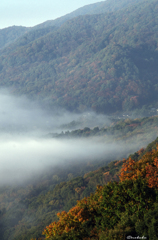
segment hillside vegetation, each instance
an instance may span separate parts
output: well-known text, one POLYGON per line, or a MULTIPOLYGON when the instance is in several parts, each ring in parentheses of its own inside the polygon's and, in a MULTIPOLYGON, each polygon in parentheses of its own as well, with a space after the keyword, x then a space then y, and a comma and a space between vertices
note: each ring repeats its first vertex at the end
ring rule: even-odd
MULTIPOLYGON (((46 137, 51 138, 63 139, 84 138, 94 138, 94 139, 98 137, 101 141, 106 143, 123 142, 127 144, 131 144, 137 143, 139 147, 140 146, 145 145, 156 138, 158 134, 158 116, 151 116, 153 117, 148 117, 132 119, 116 120, 108 127, 107 126, 99 128, 100 127, 88 128, 90 127, 85 127, 81 129, 70 130, 65 130, 65 132, 57 133, 50 133, 46 135, 46 137)), ((67 127, 74 123, 75 125, 75 122, 73 122, 67 125, 66 124, 67 127)))
MULTIPOLYGON (((59 222, 54 222, 44 229, 43 235, 45 235, 45 239, 88 239, 107 239, 105 240, 117 239, 121 240, 126 239, 128 235, 134 237, 143 236, 147 239, 154 240, 158 239, 157 228, 158 220, 157 222, 158 206, 158 162, 157 158, 158 156, 158 149, 150 151, 144 154, 140 160, 135 161, 130 158, 124 161, 123 165, 119 173, 120 181, 112 181, 105 185, 101 186, 97 186, 96 192, 90 196, 78 201, 76 206, 72 208, 67 212, 63 211, 57 214, 59 218, 59 222)), ((105 172, 104 175, 109 177, 109 172, 105 172)), ((119 166, 120 162, 116 162, 114 166, 119 166)), ((78 188, 78 191, 82 189, 78 188)))
MULTIPOLYGON (((89 197, 91 193, 95 192, 97 185, 103 186, 112 181, 118 182, 121 169, 123 164, 127 164, 129 160, 125 161, 121 159, 127 155, 127 153, 132 152, 132 145, 127 137, 128 141, 124 143, 124 148, 120 148, 120 151, 114 151, 108 156, 100 157, 98 152, 98 158, 93 160, 91 159, 80 160, 75 162, 67 161, 65 164, 47 169, 45 169, 39 174, 35 174, 34 178, 31 178, 23 184, 15 184, 6 186, 1 183, 0 190, 0 235, 2 240, 30 240, 31 238, 37 238, 42 237, 43 229, 54 221, 57 221, 56 213, 64 211, 68 211, 76 205, 77 200, 81 200, 85 197, 89 197), (131 144, 131 150, 129 150, 128 142, 131 144)), ((136 136, 135 143, 137 139, 137 150, 139 145, 145 147, 146 143, 139 144, 144 135, 140 138, 137 137, 137 130, 139 136, 141 128, 137 129, 138 125, 145 129, 151 124, 149 131, 155 128, 156 121, 157 117, 153 118, 152 117, 148 119, 136 120, 131 121, 120 122, 109 129, 111 133, 116 134, 116 138, 112 137, 111 141, 117 141, 118 137, 117 132, 128 134, 125 129, 133 127, 136 128, 133 132, 136 136), (138 124, 137 127, 133 124, 138 124)), ((142 148, 129 157, 137 162, 144 157, 147 152, 156 149, 156 145, 158 142, 158 138, 147 146, 146 149, 142 148)), ((85 133, 82 137, 89 137, 85 133)), ((123 135, 122 133, 122 139, 126 139, 123 135)), ((95 129, 91 132, 98 130, 99 128, 95 129)), ((148 138, 151 135, 147 134, 148 138)), ((102 137, 101 142, 104 141, 102 137)))
POLYGON ((4 29, 0 29, 0 49, 5 47, 16 40, 21 36, 25 34, 29 29, 30 28, 14 26, 13 27, 9 27, 4 29))
MULTIPOLYGON (((113 112, 117 110, 128 110, 141 107, 145 104, 155 104, 157 107, 157 78, 158 74, 157 65, 158 58, 157 45, 158 38, 157 33, 158 19, 157 15, 158 1, 154 0, 135 1, 130 5, 121 0, 116 2, 118 2, 127 8, 110 8, 106 13, 86 15, 82 15, 71 19, 65 22, 59 26, 55 26, 45 30, 45 34, 43 28, 38 30, 40 34, 34 37, 35 32, 30 30, 28 37, 22 37, 7 48, 2 49, 0 55, 0 86, 9 87, 12 92, 16 94, 25 94, 32 98, 40 99, 45 105, 63 107, 73 111, 82 111, 86 109, 92 109, 99 112, 113 112)), ((120 4, 115 2, 115 7, 120 4)), ((110 7, 110 1, 107 2, 110 7)))
MULTIPOLYGON (((30 159, 37 158, 32 149, 29 153, 31 157, 27 162, 30 174, 27 180, 20 178, 20 182, 14 182, 7 169, 5 170, 13 184, 0 182, 0 240, 7 240, 54 240, 104 240, 126 240, 128 235, 134 237, 143 236, 151 240, 158 240, 158 116, 156 116, 158 109, 158 0, 108 0, 99 3, 88 5, 60 18, 42 23, 32 28, 18 27, 12 27, 0 30, 0 88, 7 88, 11 94, 26 96, 38 102, 48 110, 57 109, 61 113, 63 108, 76 113, 82 112, 81 117, 69 123, 63 124, 53 132, 43 134, 37 141, 44 145, 46 140, 55 147, 55 141, 78 144, 79 148, 66 148, 67 152, 72 150, 74 158, 62 155, 62 161, 58 163, 58 157, 52 156, 48 148, 46 157, 50 158, 49 168, 45 166, 47 159, 38 160, 44 163, 42 170, 35 170, 31 176, 31 168, 30 159), (89 150, 88 146, 94 144, 100 147, 95 154, 87 155, 89 150), (85 153, 79 154, 81 142, 86 145, 85 153), (108 113, 108 119, 100 114, 90 114, 92 110, 98 113, 108 113), (99 116, 101 125, 97 126, 99 116), (138 116, 151 116, 136 118, 138 116)), ((15 149, 14 139, 14 134, 10 141, 7 134, 11 134, 8 129, 6 136, 7 141, 15 149)), ((12 129, 17 131, 18 139, 22 138, 23 132, 18 132, 13 120, 12 129)), ((1 134, 5 137, 5 125, 1 124, 1 134)), ((28 156, 19 159, 23 162, 28 156)), ((27 141, 21 142, 27 146, 27 141)), ((18 115, 15 110, 16 120, 18 115)), ((16 158, 9 156, 11 160, 16 158)), ((20 172, 20 166, 16 167, 20 172)), ((60 148, 61 154, 63 144, 60 148)), ((43 125, 47 124, 46 119, 43 125)))
MULTIPOLYGON (((89 178, 93 180, 94 176, 98 178, 102 171, 104 181, 113 180, 101 186, 98 185, 95 193, 78 201, 76 205, 67 212, 63 211, 57 214, 59 221, 54 222, 52 223, 44 229, 43 234, 46 237, 41 239, 101 239, 111 240, 112 239, 118 239, 120 240, 127 239, 127 236, 137 237, 138 236, 143 236, 147 239, 154 240, 158 239, 157 229, 158 199, 158 186, 157 182, 158 170, 158 165, 157 161, 158 153, 158 149, 153 149, 149 152, 146 152, 140 159, 135 161, 131 158, 123 161, 116 161, 109 164, 110 169, 112 168, 113 172, 106 167, 91 173, 84 176, 85 180, 89 178), (115 178, 111 178, 112 174, 114 174, 115 169, 115 178)), ((82 195, 85 189, 85 184, 80 182, 80 186, 74 189, 76 192, 82 195)), ((69 182, 72 183, 77 181, 80 179, 75 179, 69 182)), ((140 156, 144 150, 137 151, 140 156)), ((151 143, 154 147, 155 142, 151 143)))

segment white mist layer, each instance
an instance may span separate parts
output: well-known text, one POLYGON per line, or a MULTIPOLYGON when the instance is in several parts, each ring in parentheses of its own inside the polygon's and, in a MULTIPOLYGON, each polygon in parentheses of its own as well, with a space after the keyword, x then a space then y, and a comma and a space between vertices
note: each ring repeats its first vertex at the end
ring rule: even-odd
POLYGON ((49 111, 41 108, 39 103, 28 100, 25 96, 21 97, 12 96, 7 89, 1 89, 0 92, 0 184, 19 182, 24 181, 48 168, 58 165, 59 166, 71 161, 83 161, 86 159, 93 159, 102 155, 105 151, 105 147, 90 140, 63 140, 47 139, 40 137, 51 132, 59 132, 62 130, 61 125, 70 123, 72 121, 86 120, 85 122, 91 124, 91 119, 95 120, 93 124, 110 122, 109 121, 106 116, 98 115, 93 112, 91 112, 80 114, 68 113, 70 112, 60 109, 49 111))
POLYGON ((49 133, 50 131, 54 131, 58 132, 62 130, 62 125, 67 124, 73 121, 81 122, 81 124, 76 126, 78 128, 87 126, 90 127, 101 126, 106 124, 110 125, 110 121, 107 116, 100 114, 99 115, 91 111, 80 114, 71 113, 65 110, 61 109, 55 109, 49 111, 40 107, 39 103, 31 101, 25 97, 19 97, 11 95, 6 89, 1 89, 0 92, 0 132, 10 133, 14 133, 18 134, 23 132, 33 134, 39 135, 43 133, 49 133))
POLYGON ((125 151, 125 144, 121 143, 117 144, 116 143, 108 144, 97 138, 89 139, 91 138, 83 139, 50 139, 40 137, 51 132, 57 132, 62 124, 67 124, 74 120, 77 121, 79 119, 87 124, 89 128, 91 124, 95 126, 110 123, 106 115, 98 115, 93 112, 90 112, 82 114, 75 114, 59 109, 58 110, 49 112, 40 108, 37 102, 32 102, 25 97, 17 97, 13 96, 6 90, 1 90, 0 93, 0 184, 7 184, 19 182, 20 183, 33 177, 45 170, 58 166, 68 166, 66 165, 84 161, 98 160, 102 158, 108 161, 111 156, 116 159, 118 154, 122 152, 131 153, 130 150, 132 149, 139 150, 138 146, 127 146, 125 151))
POLYGON ((112 145, 107 145, 99 143, 94 142, 90 140, 67 140, 45 139, 14 137, 12 137, 0 139, 0 183, 6 183, 18 181, 23 181, 36 174, 41 171, 53 166, 59 165, 65 165, 70 162, 89 160, 97 159, 104 156, 108 156, 112 154, 114 147, 116 153, 120 148, 120 146, 112 145))

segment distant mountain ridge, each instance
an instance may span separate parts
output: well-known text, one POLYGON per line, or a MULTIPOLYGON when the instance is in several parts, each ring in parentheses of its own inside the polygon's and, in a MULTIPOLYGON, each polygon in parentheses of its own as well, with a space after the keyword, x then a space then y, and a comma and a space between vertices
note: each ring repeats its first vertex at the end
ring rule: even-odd
MULTIPOLYGON (((158 19, 157 15, 158 5, 158 0, 131 1, 121 0, 119 1, 107 1, 84 7, 76 11, 76 15, 80 15, 69 20, 60 25, 62 18, 55 20, 57 24, 53 26, 54 22, 47 27, 37 26, 11 44, 0 51, 0 86, 8 87, 16 94, 25 94, 34 99, 39 99, 45 104, 51 106, 58 106, 66 108, 72 111, 82 111, 90 108, 96 111, 107 113, 122 110, 129 110, 158 101, 157 95, 158 87, 157 83, 158 77, 157 63, 158 59, 158 53, 157 49, 158 39, 158 19), (99 13, 99 11, 104 11, 107 9, 106 13, 87 15, 89 14, 82 15, 83 12, 99 13)), ((68 16, 75 16, 75 12, 68 16)))
MULTIPOLYGON (((92 14, 100 14, 100 13, 116 11, 118 10, 134 4, 134 3, 138 2, 137 0, 131 1, 121 0, 123 1, 110 0, 112 1, 104 1, 84 6, 70 13, 58 18, 54 20, 49 20, 33 27, 12 26, 2 29, 0 29, 0 49, 7 46, 9 44, 16 40, 24 34, 28 34, 26 33, 31 30, 33 31, 37 29, 52 27, 53 26, 58 27, 68 20, 81 15, 92 14)), ((138 0, 141 1, 143 0, 138 0)))
POLYGON ((69 20, 78 16, 84 15, 88 14, 88 15, 105 13, 106 12, 113 12, 127 7, 135 4, 144 0, 128 0, 130 1, 124 0, 105 0, 107 1, 103 1, 87 5, 80 8, 70 13, 58 18, 54 20, 49 20, 34 27, 36 28, 50 26, 59 26, 68 20, 69 20))
POLYGON ((8 45, 17 39, 24 34, 25 34, 28 28, 24 27, 16 26, 11 26, 13 27, 3 28, 5 29, 0 29, 0 49, 7 46, 8 45))

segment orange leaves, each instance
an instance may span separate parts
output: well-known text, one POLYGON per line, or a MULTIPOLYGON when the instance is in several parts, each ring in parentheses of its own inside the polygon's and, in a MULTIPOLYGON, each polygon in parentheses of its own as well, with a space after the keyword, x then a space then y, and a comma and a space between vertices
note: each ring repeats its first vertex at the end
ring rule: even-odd
POLYGON ((119 165, 122 161, 123 160, 120 160, 118 161, 114 164, 115 166, 119 165))
POLYGON ((137 150, 138 155, 141 155, 145 150, 146 149, 142 148, 138 151, 137 150))
POLYGON ((84 187, 80 187, 79 189, 79 187, 75 188, 75 191, 80 194, 82 193, 85 188, 85 185, 84 187))
MULTIPOLYGON (((50 239, 52 237, 60 236, 63 234, 73 235, 74 232, 80 234, 81 232, 84 236, 84 232, 88 231, 85 227, 85 224, 90 218, 93 224, 95 221, 95 215, 100 203, 103 199, 102 194, 103 187, 101 186, 97 186, 96 194, 97 198, 93 197, 96 195, 91 195, 91 197, 85 198, 79 201, 77 201, 77 205, 69 210, 69 212, 62 211, 62 212, 57 214, 58 218, 59 216, 59 220, 60 221, 51 223, 43 232, 43 235, 45 235, 46 239, 50 239)), ((96 236, 97 232, 95 231, 97 230, 92 228, 92 232, 91 230, 90 236, 96 236)))
MULTIPOLYGON (((158 188, 158 149, 147 153, 139 161, 135 161, 132 159, 124 160, 120 175, 120 181, 123 183, 116 183, 112 182, 103 187, 104 186, 97 186, 96 192, 89 197, 83 199, 77 202, 77 205, 69 210, 69 212, 64 211, 57 214, 59 221, 51 224, 45 229, 43 233, 47 239, 58 239, 61 235, 65 239, 98 239, 99 230, 95 229, 96 223, 102 222, 102 217, 105 216, 104 221, 105 226, 115 226, 119 218, 113 216, 113 209, 117 209, 119 211, 125 211, 124 205, 127 204, 127 209, 130 208, 134 213, 136 205, 135 201, 142 206, 142 210, 146 204, 144 202, 144 196, 149 196, 153 189, 149 189, 148 187, 153 188, 158 188), (124 181, 127 180, 132 180, 139 180, 137 181, 124 181), (122 198, 125 193, 126 197, 122 198), (141 192, 141 188, 145 189, 141 192), (148 194, 145 190, 148 189, 148 194), (139 199, 143 199, 143 200, 139 201, 139 199), (105 210, 105 212, 102 216, 102 214, 105 210), (76 238, 73 236, 77 236, 76 238)), ((79 193, 83 187, 79 187, 74 190, 79 193)), ((110 176, 109 172, 104 173, 104 177, 110 176)), ((143 154, 144 149, 139 150, 139 155, 143 154)), ((118 163, 114 166, 116 166, 120 163, 118 163)), ((151 201, 152 198, 148 200, 151 201)))
MULTIPOLYGON (((68 213, 64 211, 61 212, 56 215, 59 217, 59 221, 58 222, 54 222, 52 223, 47 227, 46 228, 43 233, 46 237, 46 239, 48 239, 52 236, 61 235, 65 232, 66 233, 70 232, 70 231, 79 229, 80 225, 81 224, 88 220, 88 211, 80 206, 76 205, 78 206, 73 207, 68 213)), ((88 204, 85 202, 84 200, 84 204, 88 204)))
POLYGON ((59 221, 60 222, 54 222, 52 223, 48 226, 44 230, 42 234, 46 236, 46 239, 50 239, 48 238, 58 235, 60 236, 64 231, 67 226, 63 226, 65 225, 59 221))
MULTIPOLYGON (((142 177, 143 178, 148 182, 148 186, 152 188, 153 187, 158 188, 158 147, 156 150, 152 150, 152 151, 145 154, 140 160, 136 162, 130 158, 124 163, 120 173, 120 181, 122 181, 132 179, 138 179, 138 177, 142 177)), ((141 148, 140 153, 144 151, 144 149, 142 149, 141 148)))
POLYGON ((147 165, 146 168, 146 176, 148 179, 149 188, 150 186, 151 188, 154 187, 158 188, 158 158, 157 158, 155 159, 154 160, 153 165, 147 165))
MULTIPOLYGON (((123 164, 120 174, 120 180, 123 181, 127 179, 129 179, 133 178, 134 175, 135 177, 135 171, 134 171, 136 163, 135 161, 130 158, 123 164)), ((137 174, 139 174, 138 171, 137 174)))

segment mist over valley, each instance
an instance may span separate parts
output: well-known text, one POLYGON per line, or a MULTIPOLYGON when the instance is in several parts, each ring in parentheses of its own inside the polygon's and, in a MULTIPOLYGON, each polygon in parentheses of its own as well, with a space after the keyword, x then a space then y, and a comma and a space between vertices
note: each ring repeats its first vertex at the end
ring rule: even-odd
MULTIPOLYGON (((122 142, 108 143, 106 138, 102 139, 102 136, 91 137, 87 138, 83 137, 79 140, 76 135, 72 138, 52 138, 50 134, 53 132, 60 135, 64 130, 65 134, 70 123, 77 121, 77 130, 80 126, 83 130, 89 122, 90 127, 94 128, 94 126, 110 126, 111 120, 107 117, 109 116, 99 115, 93 112, 78 114, 71 113, 67 111, 60 109, 49 112, 41 108, 38 103, 30 100, 25 97, 18 97, 11 94, 4 88, 0 93, 0 156, 1 160, 0 165, 0 179, 1 185, 5 184, 20 183, 39 174, 50 167, 57 166, 64 166, 73 164, 73 162, 82 162, 87 161, 87 162, 96 160, 117 158, 118 153, 122 154, 122 151, 128 152, 128 147, 125 151, 122 142), (113 150, 113 149, 115 149, 115 154, 113 150)), ((69 130, 74 131, 74 128, 69 130)), ((129 148, 135 148, 130 146, 129 148)))
POLYGON ((13 95, 6 89, 2 89, 0 93, 0 107, 0 159, 0 185, 13 184, 20 184, 34 179, 44 171, 58 167, 70 167, 80 162, 86 165, 91 162, 98 161, 98 164, 103 165, 112 160, 118 160, 123 158, 145 146, 151 141, 156 139, 158 130, 154 127, 158 120, 156 115, 149 129, 145 128, 151 120, 139 120, 118 119, 113 122, 111 116, 100 114, 94 112, 72 113, 62 109, 48 111, 42 108, 37 102, 29 100, 27 97, 18 97, 13 95), (141 134, 138 133, 141 129, 141 134), (131 125, 134 124, 135 128, 131 125))
POLYGON ((68 239, 72 240, 89 239, 109 240, 113 239, 124 240, 129 236, 144 236, 152 240, 158 239, 156 227, 158 224, 157 219, 158 207, 157 202, 158 148, 158 70, 157 66, 158 58, 158 0, 135 0, 131 1, 123 0, 108 0, 84 6, 71 13, 54 20, 49 20, 33 27, 12 26, 0 30, 0 240, 15 240, 68 239))

